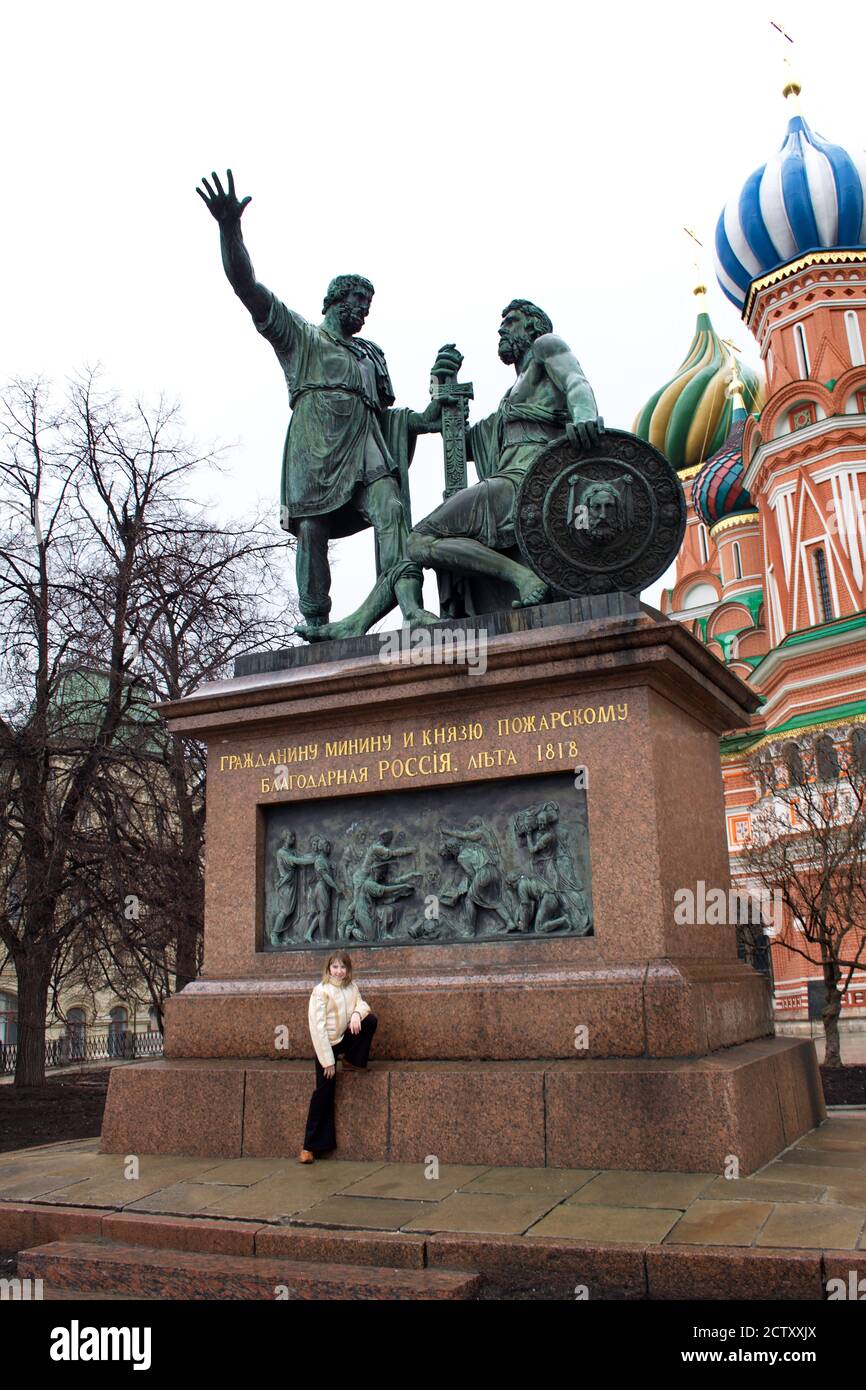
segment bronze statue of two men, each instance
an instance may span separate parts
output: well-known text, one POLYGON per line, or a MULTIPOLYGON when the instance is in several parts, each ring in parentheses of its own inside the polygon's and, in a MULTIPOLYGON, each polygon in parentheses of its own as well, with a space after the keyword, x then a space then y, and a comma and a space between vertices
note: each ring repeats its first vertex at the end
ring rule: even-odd
MULTIPOLYGON (((215 172, 197 191, 219 224, 223 265, 230 284, 277 355, 287 382, 292 413, 284 449, 281 488, 281 525, 296 536, 296 581, 304 623, 295 630, 309 642, 362 635, 397 605, 411 625, 441 621, 422 606, 423 568, 437 571, 444 616, 463 616, 509 602, 520 608, 544 601, 547 585, 522 562, 514 533, 514 506, 520 480, 541 452, 570 426, 581 444, 592 445, 603 429, 591 388, 567 343, 553 333, 549 316, 528 300, 514 300, 505 308, 499 331, 499 359, 515 368, 516 378, 493 415, 466 429, 467 456, 474 461, 480 481, 453 494, 412 530, 407 475, 418 434, 440 432, 442 406, 435 397, 423 412, 396 407, 384 354, 376 344, 357 336, 366 321, 375 289, 360 275, 338 275, 326 289, 322 322, 314 327, 257 281, 241 232, 241 216, 250 198, 238 199, 230 170, 225 190, 215 172), (350 616, 331 623, 328 542, 368 527, 374 530, 377 580, 371 592, 350 616)), ((457 374, 463 359, 452 343, 440 348, 431 375, 457 374)))

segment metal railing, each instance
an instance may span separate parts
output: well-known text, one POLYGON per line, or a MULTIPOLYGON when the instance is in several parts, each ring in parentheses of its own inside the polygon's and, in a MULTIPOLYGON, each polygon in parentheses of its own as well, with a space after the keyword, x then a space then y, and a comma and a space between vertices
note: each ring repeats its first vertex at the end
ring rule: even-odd
MULTIPOLYGON (((79 1065, 86 1062, 104 1060, 132 1060, 143 1057, 161 1056, 163 1052, 163 1033, 156 1031, 138 1032, 127 1031, 112 1033, 82 1035, 76 1032, 45 1040, 45 1067, 50 1068, 79 1065)), ((14 1073, 17 1057, 17 1044, 0 1043, 0 1074, 14 1073)))

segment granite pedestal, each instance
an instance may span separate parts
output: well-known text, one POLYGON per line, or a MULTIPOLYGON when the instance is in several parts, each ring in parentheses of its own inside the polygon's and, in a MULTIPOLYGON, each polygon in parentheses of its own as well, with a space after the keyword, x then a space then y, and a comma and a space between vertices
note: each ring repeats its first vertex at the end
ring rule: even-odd
POLYGON ((282 1155, 298 1151, 313 1075, 306 1003, 324 960, 323 948, 276 950, 265 920, 265 844, 271 807, 301 804, 314 830, 318 803, 380 795, 384 818, 393 793, 429 796, 438 788, 488 785, 492 802, 508 787, 575 784, 585 788, 593 918, 593 935, 498 935, 487 928, 462 941, 349 943, 355 974, 379 1021, 370 1071, 340 1077, 337 1102, 338 1154, 414 1162, 436 1154, 444 1162, 720 1171, 733 1155, 746 1175, 821 1121, 825 1114, 812 1042, 773 1038, 767 981, 737 958, 734 926, 676 923, 675 893, 730 887, 718 737, 747 723, 757 697, 682 627, 624 596, 558 603, 488 620, 485 674, 461 661, 417 664, 409 651, 388 655, 375 635, 352 645, 269 654, 235 677, 162 709, 171 730, 206 740, 208 753, 204 974, 167 1004, 165 1060, 113 1071, 102 1137, 103 1152, 282 1155))

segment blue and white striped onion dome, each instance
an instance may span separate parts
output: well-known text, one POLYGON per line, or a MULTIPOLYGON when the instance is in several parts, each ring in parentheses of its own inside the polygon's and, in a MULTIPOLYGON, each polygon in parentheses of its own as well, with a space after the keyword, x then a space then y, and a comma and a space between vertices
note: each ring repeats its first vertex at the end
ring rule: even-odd
POLYGON ((852 249, 866 246, 866 151, 850 153, 815 134, 799 114, 790 120, 785 140, 776 156, 749 177, 738 197, 730 200, 720 215, 715 236, 715 267, 719 284, 728 298, 742 311, 751 282, 807 252, 843 247, 852 249))

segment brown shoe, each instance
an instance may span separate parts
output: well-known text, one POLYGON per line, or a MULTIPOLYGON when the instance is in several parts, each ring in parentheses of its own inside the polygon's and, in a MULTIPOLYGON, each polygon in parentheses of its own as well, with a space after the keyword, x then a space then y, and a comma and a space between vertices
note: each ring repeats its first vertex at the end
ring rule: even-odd
POLYGON ((342 1066, 344 1070, 357 1071, 364 1070, 365 1068, 360 1067, 344 1059, 342 1061, 342 1066))
POLYGON ((303 1164, 313 1163, 315 1160, 315 1154, 311 1151, 303 1149, 300 1152, 298 1161, 303 1164))

